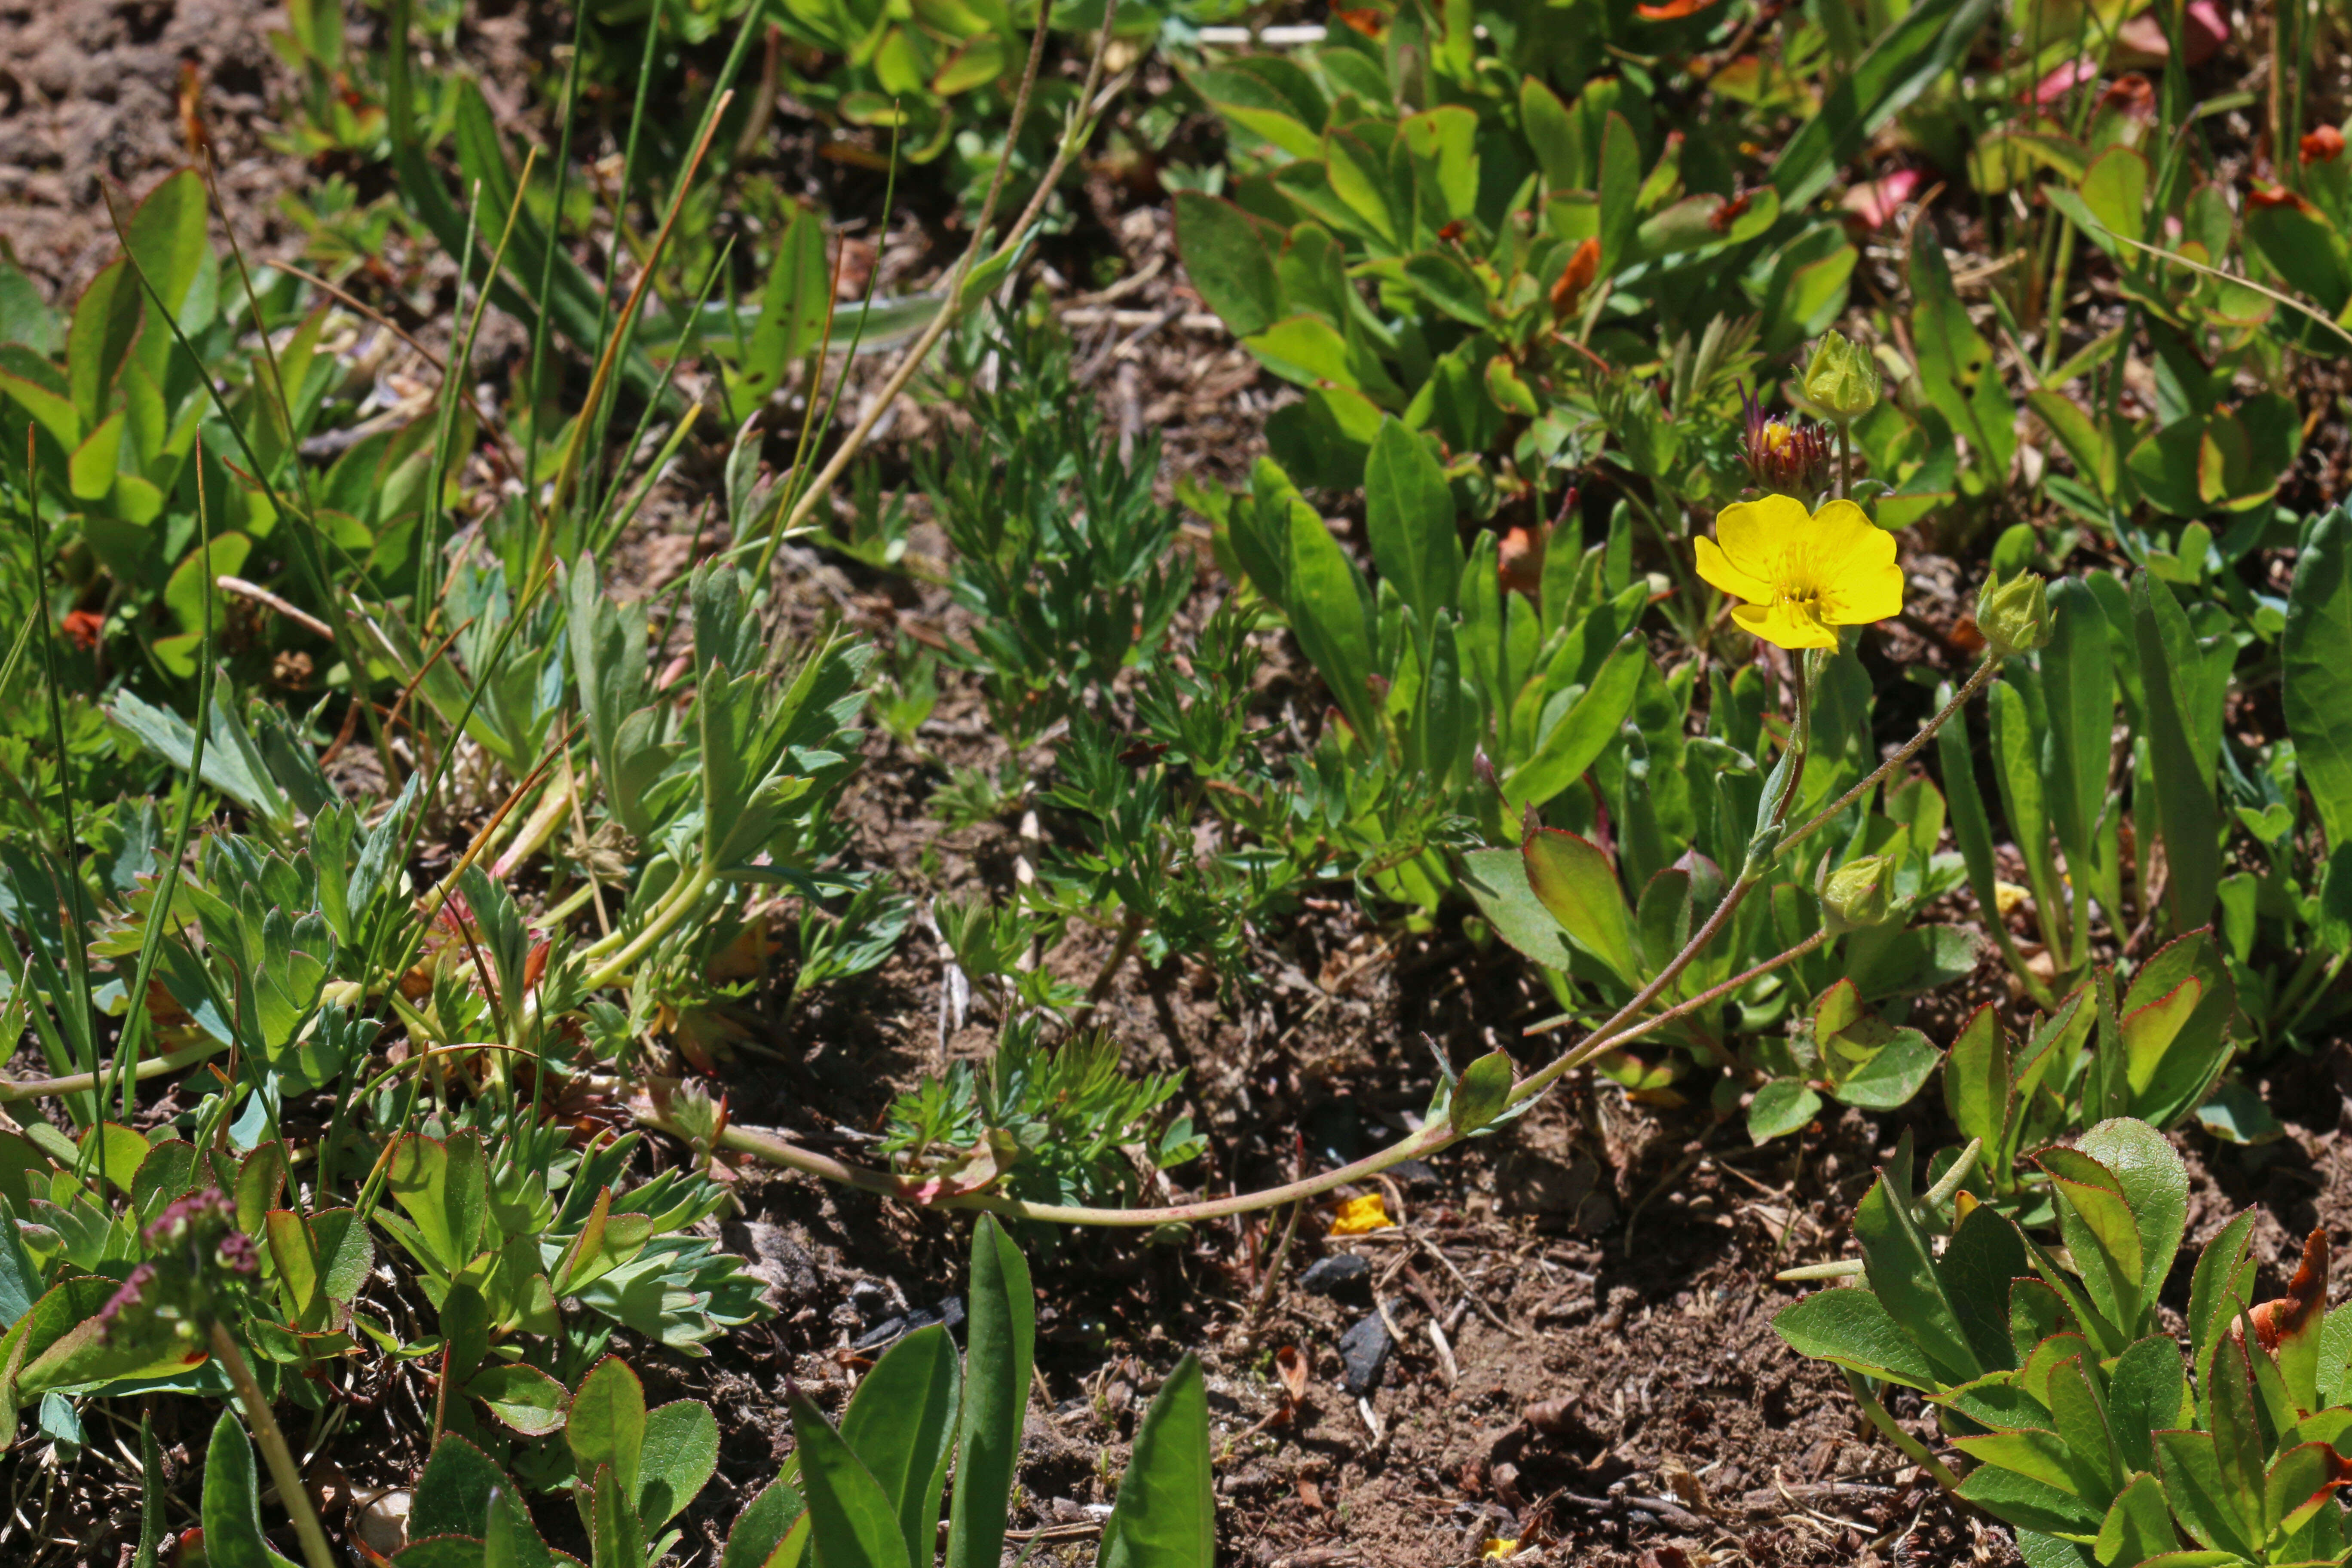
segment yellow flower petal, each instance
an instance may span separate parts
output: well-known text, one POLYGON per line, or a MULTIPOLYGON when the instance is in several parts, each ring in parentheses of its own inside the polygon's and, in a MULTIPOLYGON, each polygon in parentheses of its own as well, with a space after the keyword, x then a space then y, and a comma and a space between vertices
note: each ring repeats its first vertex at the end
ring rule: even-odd
POLYGON ((1775 596, 1770 582, 1739 570, 1715 541, 1701 534, 1695 542, 1696 571, 1702 579, 1728 596, 1754 603, 1768 603, 1775 596))
POLYGON ((1906 579, 1901 569, 1891 561, 1883 566, 1845 574, 1824 593, 1820 603, 1821 619, 1831 625, 1864 625, 1901 615, 1906 579))
POLYGON ((1733 606, 1732 616, 1741 626, 1760 638, 1790 650, 1836 647, 1837 637, 1816 617, 1785 598, 1765 605, 1743 605, 1733 606))
POLYGON ((1737 502, 1723 509, 1717 516, 1716 538, 1733 566, 1754 578, 1775 584, 1785 578, 1792 550, 1807 534, 1809 516, 1802 503, 1790 497, 1773 493, 1753 501, 1737 502))
POLYGON ((1851 500, 1832 500, 1811 514, 1792 497, 1774 495, 1726 507, 1717 516, 1715 542, 1702 538, 1694 543, 1699 575, 1712 585, 1747 604, 1734 608, 1734 619, 1755 635, 1790 649, 1836 647, 1833 626, 1869 624, 1900 614, 1905 585, 1895 541, 1851 500))
POLYGON ((1338 1215, 1328 1231, 1330 1236, 1350 1236, 1393 1227, 1393 1223, 1386 1215, 1382 1197, 1378 1193, 1346 1200, 1339 1205, 1338 1215))
POLYGON ((1510 1558, 1517 1552, 1519 1542, 1515 1539, 1488 1538, 1484 1544, 1482 1560, 1499 1560, 1510 1558))

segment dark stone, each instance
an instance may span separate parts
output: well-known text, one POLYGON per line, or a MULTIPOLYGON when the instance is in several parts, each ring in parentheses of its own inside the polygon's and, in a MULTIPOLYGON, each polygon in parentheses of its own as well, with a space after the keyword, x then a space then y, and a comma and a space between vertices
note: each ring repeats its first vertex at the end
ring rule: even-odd
POLYGON ((936 1309, 919 1309, 879 1324, 852 1343, 852 1351, 862 1352, 886 1346, 908 1334, 928 1327, 943 1325, 952 1331, 965 1321, 965 1306, 960 1298, 949 1298, 936 1309))
POLYGON ((910 1331, 909 1320, 894 1317, 877 1326, 853 1342, 851 1347, 853 1352, 862 1353, 886 1346, 910 1331))
POLYGON ((1380 1315, 1376 1311, 1362 1318, 1341 1337, 1338 1343, 1343 1364, 1342 1385, 1350 1396, 1361 1398, 1376 1389, 1392 1348, 1391 1337, 1380 1315))
POLYGON ((1371 1269, 1367 1259, 1352 1253, 1337 1253, 1319 1259, 1306 1269, 1297 1279, 1300 1287, 1310 1293, 1328 1296, 1336 1294, 1342 1289, 1357 1285, 1368 1279, 1371 1269))

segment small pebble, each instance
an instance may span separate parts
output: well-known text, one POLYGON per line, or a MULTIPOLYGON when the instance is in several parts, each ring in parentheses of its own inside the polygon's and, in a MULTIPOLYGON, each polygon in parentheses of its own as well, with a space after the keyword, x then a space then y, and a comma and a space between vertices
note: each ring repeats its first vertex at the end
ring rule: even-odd
POLYGON ((901 1317, 895 1317, 877 1326, 852 1342, 853 1352, 864 1352, 885 1346, 916 1331, 936 1325, 943 1325, 952 1331, 965 1321, 965 1306, 960 1298, 949 1298, 936 1309, 919 1309, 901 1317))
POLYGON ((1302 1273, 1298 1281, 1301 1288, 1311 1293, 1328 1296, 1366 1279, 1371 1270, 1365 1258, 1350 1253, 1336 1253, 1318 1260, 1302 1273))
POLYGON ((1377 1311, 1361 1319, 1340 1338, 1339 1346, 1343 1364, 1342 1385, 1350 1396, 1361 1398, 1375 1390, 1392 1348, 1391 1337, 1377 1311))

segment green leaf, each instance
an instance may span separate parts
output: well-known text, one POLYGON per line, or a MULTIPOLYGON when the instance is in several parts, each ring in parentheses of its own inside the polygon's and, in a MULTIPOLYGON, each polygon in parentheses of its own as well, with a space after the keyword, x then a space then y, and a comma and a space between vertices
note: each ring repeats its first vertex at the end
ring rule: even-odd
POLYGON ((1528 881, 1539 900, 1576 943, 1599 959, 1630 986, 1639 986, 1631 918, 1612 865, 1598 847, 1577 835, 1560 829, 1540 828, 1522 840, 1521 852, 1528 881))
POLYGON ((579 1473, 586 1477, 599 1465, 612 1466, 617 1484, 633 1507, 639 1494, 640 1462, 648 1429, 642 1384, 633 1370, 616 1356, 607 1355, 594 1365, 574 1392, 565 1428, 566 1439, 579 1473))
POLYGON ((2245 1346, 2236 1337, 2225 1335, 2217 1345, 2211 1366, 2209 1422, 2222 1484, 2250 1533, 2261 1535, 2260 1500, 2263 1494, 2263 1458, 2266 1447, 2255 1406, 2254 1379, 2245 1346))
POLYGON ((2157 1430, 2187 1426, 2194 1421, 2194 1411, 2179 1345, 2168 1335, 2158 1333, 2137 1341, 2117 1360, 2108 1377, 2107 1403, 2114 1436, 2127 1471, 2153 1471, 2157 1465, 2152 1436, 2157 1430))
POLYGON ((609 1464, 597 1464, 588 1477, 585 1520, 589 1529, 593 1563, 631 1565, 643 1560, 643 1535, 634 1509, 626 1500, 626 1489, 609 1464))
POLYGON ((2003 1144, 2012 1090, 2010 1053, 2004 1034, 1991 1003, 1979 1007, 1955 1038, 1945 1058, 1944 1083, 1948 1110, 1963 1140, 1981 1140, 1983 1163, 1990 1170, 2005 1153, 2003 1144))
POLYGON ((2106 244, 2099 230, 2130 240, 2144 240, 2150 170, 2147 158, 2134 148, 2118 145, 2110 147, 2091 163, 2080 180, 2079 194, 2084 207, 2097 222, 2088 231, 2091 237, 2125 264, 2127 270, 2137 270, 2146 264, 2126 247, 2106 244))
POLYGON ((1780 1078, 1769 1080, 1756 1090, 1748 1109, 1747 1126, 1752 1143, 1759 1146, 1795 1131, 1810 1124, 1820 1112, 1822 1102, 1819 1094, 1801 1079, 1780 1078))
POLYGON ((2082 1500, 2049 1484, 1999 1466, 1987 1464, 1971 1472, 1963 1481, 1958 1495, 2005 1522, 2026 1529, 2058 1534, 2095 1536, 2103 1520, 2104 1509, 2089 1509, 2082 1500))
POLYGON ((900 1521, 909 1563, 928 1563, 934 1552, 940 1500, 954 1437, 961 1376, 956 1349, 945 1328, 936 1325, 910 1333, 892 1347, 860 1382, 841 1423, 841 1436, 877 1481, 900 1521))
POLYGON ((790 367, 819 345, 825 335, 832 289, 826 261, 826 226, 821 215, 793 203, 789 221, 779 239, 756 321, 746 347, 743 369, 748 386, 757 395, 773 390, 790 367))
POLYGON ((1566 931, 1533 891, 1521 851, 1503 848, 1471 850, 1463 857, 1462 876, 1464 886, 1498 936, 1529 960, 1553 970, 1567 970, 1572 956, 1566 931))
POLYGON ((1598 277, 1610 278, 1633 262, 1633 242, 1639 218, 1639 196, 1643 176, 1643 161, 1637 137, 1625 119, 1612 110, 1604 120, 1601 140, 1598 181, 1600 202, 1600 254, 1598 277))
POLYGON ((1937 1390, 1941 1380, 1916 1343, 1870 1289, 1848 1288, 1818 1291, 1784 1309, 1771 1320, 1775 1331, 1801 1355, 1830 1362, 1861 1373, 1927 1392, 1937 1390))
POLYGON ((729 1533, 718 1568, 797 1568, 808 1537, 807 1512, 799 1492, 781 1478, 764 1487, 737 1518, 729 1533))
POLYGON ((2106 784, 2112 752, 2115 700, 2111 637, 2105 616, 2090 590, 2075 578, 2064 578, 2049 584, 2048 598, 2052 617, 2052 639, 2040 657, 2051 758, 2049 807, 2072 874, 2084 878, 2097 859, 2093 830, 2106 805, 2106 784))
POLYGON ((44 300, 40 289, 22 269, 5 258, 0 258, 0 343, 20 344, 45 358, 54 356, 63 346, 62 322, 44 300))
POLYGON ((1380 736, 1377 710, 1369 684, 1374 670, 1375 633, 1371 596, 1358 568, 1339 545, 1319 516, 1301 501, 1289 506, 1287 593, 1292 630, 1352 727, 1370 744, 1380 736))
POLYGON ((649 1535, 680 1512, 698 1494, 716 1468, 719 1445, 718 1423, 709 1405, 698 1400, 682 1399, 660 1405, 646 1414, 639 1462, 640 1480, 635 1504, 641 1528, 649 1535))
POLYGON ((99 424, 69 456, 68 474, 70 490, 76 500, 100 501, 111 491, 115 479, 126 416, 119 409, 99 424))
POLYGON ((2084 1288, 2100 1312, 2128 1334, 2139 1324, 2145 1305, 2138 1284, 2147 1268, 2139 1231, 2116 1175, 2086 1152, 2076 1149, 2054 1148, 2042 1151, 2034 1159, 2050 1176, 2058 1203, 2061 1232, 2084 1288))
POLYGON ((1173 201, 1178 246, 1189 278, 1202 300, 1239 339, 1256 335, 1287 314, 1274 258, 1281 245, 1278 233, 1233 203, 1193 191, 1181 191, 1173 201))
POLYGON ((2252 1556, 2256 1538, 2238 1493, 2221 1468, 2215 1437, 2207 1432, 2160 1429, 2152 1435, 2168 1501, 2179 1523, 2201 1547, 2252 1556))
POLYGON ((2139 1240, 2145 1268, 2138 1283, 2144 1300, 2154 1301, 2169 1272, 2186 1230, 2189 1183, 2186 1167, 2168 1140, 2144 1122, 2126 1118, 2100 1123, 2083 1135, 2075 1146, 2113 1172, 2130 1207, 2139 1240))
POLYGON ((2309 531, 2294 571, 2280 648, 2284 715, 2294 742, 2297 766, 2317 808, 2329 847, 2352 845, 2352 682, 2345 678, 2352 668, 2352 515, 2340 506, 2328 512, 2309 531))
MULTIPOLYGON (((908 1568, 908 1561, 898 1515, 880 1485, 805 1395, 794 1392, 789 1403, 817 1561, 825 1568, 908 1568)), ((956 1499, 960 1514, 964 1503, 965 1478, 960 1474, 956 1499)), ((1005 1506, 1001 1493, 996 1507, 1005 1506)))
POLYGON ((1138 1426, 1128 1469, 1119 1483, 1112 1512, 1104 1528, 1097 1568, 1213 1568, 1215 1542, 1214 1481, 1202 1373, 1197 1357, 1188 1352, 1171 1373, 1138 1426))
POLYGON ((133 1130, 111 1121, 84 1131, 77 1142, 83 1152, 91 1153, 90 1165, 117 1193, 132 1194, 139 1171, 151 1156, 151 1147, 146 1139, 133 1130))
POLYGON ((1449 1100, 1450 1123, 1458 1134, 1468 1136, 1489 1125, 1506 1108, 1516 1078, 1510 1058, 1507 1052, 1498 1048, 1477 1058, 1464 1069, 1449 1100))
POLYGON ((480 1250, 488 1215, 485 1152, 479 1133, 467 1128, 445 1142, 415 1134, 405 1135, 396 1144, 390 1164, 388 1188, 424 1240, 432 1262, 446 1275, 454 1274, 480 1250))
POLYGON ((1521 127, 1549 188, 1556 192, 1587 188, 1591 175, 1578 124, 1562 100, 1538 75, 1528 75, 1522 78, 1519 94, 1521 127))
POLYGON ((415 1487, 409 1527, 411 1536, 457 1535, 480 1539, 487 1531, 492 1494, 512 1487, 498 1466, 482 1450, 461 1436, 445 1432, 436 1443, 415 1487))
POLYGON ((545 1546, 513 1486, 501 1486, 493 1491, 488 1500, 486 1526, 482 1541, 482 1568, 552 1568, 573 1562, 567 1556, 561 1556, 545 1546))
POLYGON ((2333 1479, 2337 1462, 2334 1450, 2325 1443, 2305 1443, 2287 1449, 2277 1457, 2265 1475, 2263 1498, 2265 1531, 2274 1537, 2295 1532, 2326 1502, 2337 1482, 2333 1479))
POLYGON ((1454 609, 1464 560, 1457 538, 1455 507, 1442 469, 1419 437, 1392 417, 1385 417, 1372 446, 1364 478, 1367 508, 1366 532, 1374 562, 1385 581, 1393 584, 1425 631, 1433 626, 1436 611, 1454 609))
POLYGON ((2011 412, 1993 363, 1992 348, 1976 330, 1952 283, 1948 262, 1939 243, 1915 230, 1911 242, 1909 276, 1915 298, 1912 320, 1921 389, 1927 401, 1970 443, 1979 468, 2005 477, 2016 445, 2011 412))
POLYGON ((101 270, 85 289, 76 305, 67 338, 68 380, 71 402, 82 429, 92 429, 106 416, 108 399, 141 331, 144 312, 142 287, 126 258, 119 258, 101 270))
POLYGON ((2211 752, 2197 743, 2209 720, 2218 721, 2220 691, 2213 692, 2212 712, 2189 711, 2192 698, 2202 703, 2198 675, 2204 660, 2184 612, 2169 588, 2144 571, 2134 577, 2131 598, 2141 678, 2145 687, 2147 731, 2153 753, 2158 812, 2168 862, 2165 903, 2175 932, 2184 932, 2204 923, 2212 907, 2221 870, 2211 752))
POLYGON ((1867 1110, 1894 1110, 1910 1102, 1939 1064, 1940 1054, 1919 1030, 1905 1027, 1895 1030, 1893 1036, 1857 1068, 1839 1080, 1832 1093, 1840 1102, 1867 1110))
POLYGON ((951 1508, 947 1568, 999 1568, 1031 1382, 1034 1336, 1034 1298, 1027 1267, 1015 1243, 992 1215, 982 1214, 974 1228, 967 1323, 968 1360, 959 1422, 957 1481, 951 1508))
POLYGON ((525 1436, 543 1436, 562 1427, 570 1395, 560 1382, 541 1370, 524 1363, 499 1363, 478 1371, 464 1386, 467 1394, 484 1402, 498 1420, 525 1436))
POLYGON ((279 1560, 268 1545, 261 1530, 257 1479, 251 1444, 233 1414, 224 1410, 213 1428, 204 1464, 200 1514, 208 1568, 270 1568, 279 1560))
POLYGON ((1580 780, 1616 739, 1640 689, 1643 670, 1654 667, 1646 641, 1637 631, 1622 638, 1591 679, 1585 691, 1541 736, 1533 753, 1511 769, 1504 780, 1505 801, 1514 810, 1532 805, 1539 809, 1580 780))
POLYGON ((2095 1549, 2103 1563, 2137 1564, 2176 1549, 2179 1542, 2160 1484, 2152 1474, 2135 1475, 2128 1485, 2116 1496, 2100 1528, 2095 1549))
POLYGON ((2013 1285, 2031 1271, 2029 1256, 2015 1223, 1988 1205, 1979 1205, 1961 1220, 1936 1267, 1937 1276, 1963 1335, 1983 1367, 2007 1370, 2018 1360, 2011 1342, 2010 1310, 2013 1285))
POLYGON ((2096 1505, 2112 1497, 2124 1482, 2124 1468, 2099 1395, 2084 1368, 2088 1356, 2070 1357, 2051 1368, 2045 1389, 2045 1401, 2052 1415, 2052 1425, 2063 1441, 2079 1479, 2078 1494, 2096 1505))
POLYGON ((1862 1249, 1873 1291, 1918 1344, 1943 1384, 1960 1384, 1986 1372, 1946 1294, 1930 1249, 1912 1215, 1907 1173, 1909 1148, 1907 1137, 1857 1206, 1852 1221, 1853 1234, 1862 1249))

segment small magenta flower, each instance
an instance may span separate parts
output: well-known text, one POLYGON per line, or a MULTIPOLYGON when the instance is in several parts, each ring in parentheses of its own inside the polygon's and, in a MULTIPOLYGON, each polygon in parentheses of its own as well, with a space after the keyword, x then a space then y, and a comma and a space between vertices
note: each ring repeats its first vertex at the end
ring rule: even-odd
POLYGON ((201 1340, 205 1325, 220 1314, 224 1296, 232 1294, 258 1271, 259 1252, 252 1237, 236 1228, 235 1203, 217 1189, 204 1189, 173 1201, 140 1234, 151 1255, 131 1272, 100 1313, 107 1339, 127 1334, 136 1341, 151 1337, 194 1345, 201 1340))

